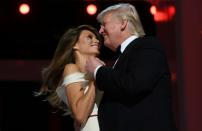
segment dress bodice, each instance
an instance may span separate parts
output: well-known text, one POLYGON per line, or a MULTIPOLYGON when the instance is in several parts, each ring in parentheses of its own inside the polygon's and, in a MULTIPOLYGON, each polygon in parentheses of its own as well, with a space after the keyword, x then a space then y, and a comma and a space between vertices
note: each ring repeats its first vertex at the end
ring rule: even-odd
MULTIPOLYGON (((84 92, 85 94, 88 89, 89 81, 85 79, 85 74, 83 73, 78 72, 74 73, 64 77, 64 79, 61 85, 57 87, 56 91, 59 98, 66 104, 67 108, 66 113, 63 115, 67 115, 71 114, 71 110, 70 110, 66 94, 66 89, 67 85, 68 85, 72 83, 78 82, 80 83, 82 88, 84 89, 84 92)), ((97 115, 98 109, 97 105, 95 102, 93 110, 86 123, 80 127, 79 131, 100 131, 98 121, 97 115)))
MULTIPOLYGON (((71 113, 67 99, 66 93, 66 89, 65 87, 70 84, 77 82, 80 82, 81 86, 84 90, 84 92, 85 94, 88 89, 89 81, 85 79, 85 75, 84 73, 76 72, 74 73, 64 77, 64 79, 61 85, 57 87, 56 91, 58 96, 67 106, 66 115, 71 114, 71 113)), ((97 114, 97 106, 95 103, 93 110, 92 115, 95 114, 97 114)))

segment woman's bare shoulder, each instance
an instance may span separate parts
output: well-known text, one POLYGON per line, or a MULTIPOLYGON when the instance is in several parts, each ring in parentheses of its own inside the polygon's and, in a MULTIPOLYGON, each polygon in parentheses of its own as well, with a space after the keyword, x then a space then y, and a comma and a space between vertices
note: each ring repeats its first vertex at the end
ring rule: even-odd
POLYGON ((66 66, 65 64, 64 73, 63 71, 63 76, 66 76, 72 74, 76 72, 80 72, 78 66, 75 64, 67 64, 66 66))

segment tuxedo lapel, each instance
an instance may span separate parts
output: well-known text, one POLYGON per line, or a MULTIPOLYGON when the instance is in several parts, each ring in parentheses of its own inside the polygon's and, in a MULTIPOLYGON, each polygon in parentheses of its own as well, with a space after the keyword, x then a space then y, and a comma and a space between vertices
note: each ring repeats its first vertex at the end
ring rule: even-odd
POLYGON ((134 53, 130 52, 131 48, 134 48, 134 45, 136 49, 136 45, 138 48, 138 42, 136 41, 140 38, 136 38, 138 39, 133 40, 126 48, 123 53, 120 53, 119 56, 115 62, 113 66, 113 68, 120 66, 121 66, 122 61, 126 58, 124 57, 127 57, 127 55, 131 55, 134 53))

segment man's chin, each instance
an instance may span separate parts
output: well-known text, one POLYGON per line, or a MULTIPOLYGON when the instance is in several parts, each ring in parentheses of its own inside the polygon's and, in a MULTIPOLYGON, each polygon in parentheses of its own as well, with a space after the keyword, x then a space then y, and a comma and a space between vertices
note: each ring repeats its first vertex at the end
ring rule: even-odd
POLYGON ((104 45, 107 47, 110 47, 110 45, 108 41, 104 41, 104 45))

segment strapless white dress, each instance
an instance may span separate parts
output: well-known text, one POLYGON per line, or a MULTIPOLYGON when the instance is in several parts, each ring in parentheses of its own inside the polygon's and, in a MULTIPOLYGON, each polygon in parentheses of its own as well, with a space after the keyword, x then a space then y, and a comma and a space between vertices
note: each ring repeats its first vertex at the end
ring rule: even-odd
MULTIPOLYGON (((71 74, 65 77, 61 86, 57 87, 56 91, 57 93, 57 94, 61 100, 65 103, 66 103, 67 107, 67 109, 65 115, 67 115, 71 114, 71 112, 69 108, 69 105, 67 99, 66 93, 66 89, 65 87, 70 84, 72 83, 79 82, 81 83, 81 86, 84 90, 84 94, 88 89, 88 87, 89 81, 85 79, 85 75, 83 73, 77 72, 72 74, 71 74)), ((97 115, 98 109, 97 105, 95 102, 93 110, 90 116, 85 124, 81 127, 80 131, 100 131, 98 121, 97 115)))

